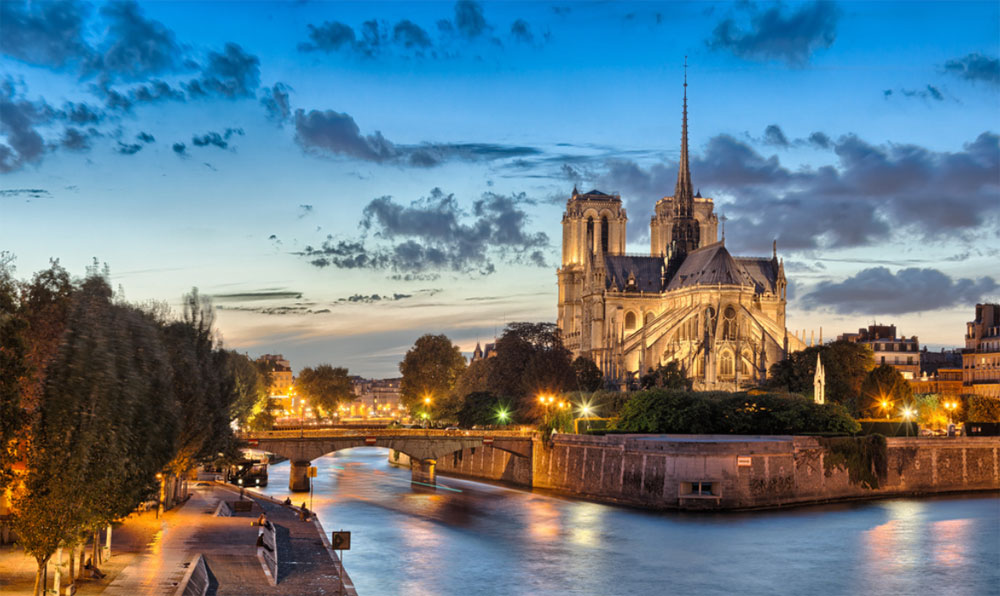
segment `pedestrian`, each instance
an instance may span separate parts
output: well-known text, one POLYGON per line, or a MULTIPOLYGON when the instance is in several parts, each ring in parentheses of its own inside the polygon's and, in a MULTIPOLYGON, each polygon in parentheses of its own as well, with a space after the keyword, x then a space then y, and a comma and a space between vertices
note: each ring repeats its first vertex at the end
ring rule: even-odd
POLYGON ((286 497, 284 504, 286 506, 292 506, 292 502, 290 498, 291 497, 286 497))
POLYGON ((310 517, 310 513, 306 506, 305 502, 302 502, 300 509, 300 521, 309 521, 310 517))

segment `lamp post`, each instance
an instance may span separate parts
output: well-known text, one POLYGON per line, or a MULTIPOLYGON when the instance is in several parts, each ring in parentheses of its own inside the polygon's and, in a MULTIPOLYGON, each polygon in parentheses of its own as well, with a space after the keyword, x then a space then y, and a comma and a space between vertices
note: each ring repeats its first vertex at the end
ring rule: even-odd
POLYGON ((948 411, 948 415, 949 425, 953 424, 953 412, 957 407, 958 404, 955 402, 945 402, 944 405, 945 409, 948 411))
POLYGON ((881 407, 885 413, 887 421, 890 417, 889 410, 889 403, 887 400, 883 399, 881 402, 881 407))
POLYGON ((425 407, 424 418, 427 422, 429 427, 430 413, 430 408, 432 401, 431 396, 424 396, 423 402, 425 407))

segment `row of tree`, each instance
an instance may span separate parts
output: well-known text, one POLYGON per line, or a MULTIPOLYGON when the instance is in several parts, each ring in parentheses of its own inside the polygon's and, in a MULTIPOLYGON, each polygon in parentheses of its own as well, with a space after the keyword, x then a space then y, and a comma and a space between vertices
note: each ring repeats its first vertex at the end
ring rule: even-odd
POLYGON ((14 279, 11 258, 5 254, 0 263, 0 408, 2 414, 0 464, 4 489, 11 488, 14 530, 21 547, 36 559, 40 572, 58 548, 74 551, 93 534, 97 565, 97 531, 135 510, 138 505, 158 493, 162 477, 182 474, 201 461, 236 455, 237 443, 232 431, 233 423, 267 426, 267 378, 248 357, 223 349, 214 334, 211 301, 194 291, 185 297, 183 316, 174 320, 164 304, 131 305, 113 294, 106 269, 90 268, 84 280, 75 280, 56 262, 27 282, 14 279))

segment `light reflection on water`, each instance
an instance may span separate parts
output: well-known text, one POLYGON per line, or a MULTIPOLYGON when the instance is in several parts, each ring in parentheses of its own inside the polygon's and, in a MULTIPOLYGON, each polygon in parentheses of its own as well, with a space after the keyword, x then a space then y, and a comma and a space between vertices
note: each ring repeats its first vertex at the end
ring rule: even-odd
MULTIPOLYGON (((650 513, 442 477, 438 483, 456 490, 421 491, 410 488, 410 470, 389 466, 384 448, 355 448, 314 460, 320 476, 314 479, 314 506, 326 530, 352 530, 352 550, 345 553, 345 564, 361 596, 402 595, 664 594, 669 593, 738 594, 1000 594, 1000 498, 991 497, 880 501, 868 503, 741 514, 650 513)), ((270 484, 263 492, 282 500, 289 495, 297 505, 309 497, 288 492, 288 462, 270 467, 270 484)))

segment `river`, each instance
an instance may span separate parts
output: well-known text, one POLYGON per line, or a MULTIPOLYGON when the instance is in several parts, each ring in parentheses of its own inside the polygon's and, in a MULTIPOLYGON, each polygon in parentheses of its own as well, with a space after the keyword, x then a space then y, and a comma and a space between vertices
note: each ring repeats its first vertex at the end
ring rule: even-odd
MULTIPOLYGON (((351 530, 353 548, 345 553, 345 565, 361 596, 405 595, 416 596, 722 594, 773 595, 937 594, 970 595, 1000 594, 1000 500, 995 495, 925 499, 899 499, 774 511, 731 514, 652 513, 439 476, 440 489, 432 493, 412 490, 409 470, 389 466, 385 448, 354 448, 317 459, 318 477, 314 479, 313 506, 326 530, 351 530)), ((288 462, 270 466, 270 485, 262 491, 281 500, 290 495, 296 504, 309 500, 309 494, 288 492, 288 462)))

